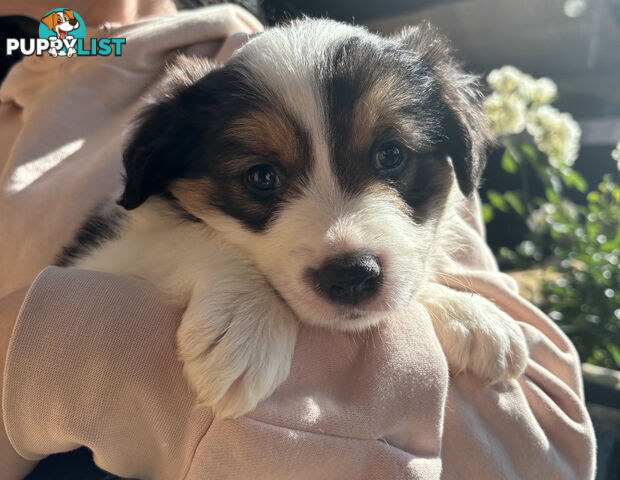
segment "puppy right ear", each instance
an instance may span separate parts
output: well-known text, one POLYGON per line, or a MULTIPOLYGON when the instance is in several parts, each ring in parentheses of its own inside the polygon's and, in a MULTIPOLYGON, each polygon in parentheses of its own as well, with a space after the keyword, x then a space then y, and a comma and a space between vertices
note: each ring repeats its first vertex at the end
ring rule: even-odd
POLYGON ((167 67, 163 82, 159 86, 155 102, 142 111, 134 123, 134 130, 123 154, 123 162, 125 169, 125 188, 118 204, 129 210, 137 208, 151 195, 163 193, 171 181, 182 176, 186 171, 197 142, 201 137, 200 126, 191 119, 191 112, 197 107, 195 99, 189 90, 199 80, 205 77, 214 67, 209 63, 195 58, 180 57, 167 67))
POLYGON ((459 63, 455 61, 452 50, 447 39, 428 23, 423 23, 417 26, 406 28, 398 39, 413 56, 414 61, 428 69, 436 80, 442 102, 445 110, 442 121, 445 128, 446 139, 445 148, 452 161, 459 186, 464 195, 469 196, 478 186, 486 161, 486 150, 492 139, 482 107, 482 94, 476 77, 466 74, 459 63))

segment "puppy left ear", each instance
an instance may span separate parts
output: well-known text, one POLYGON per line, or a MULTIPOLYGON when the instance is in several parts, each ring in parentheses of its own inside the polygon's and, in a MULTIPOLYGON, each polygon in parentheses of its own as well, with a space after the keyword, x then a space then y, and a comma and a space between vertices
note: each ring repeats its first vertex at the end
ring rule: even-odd
POLYGON ((55 12, 53 12, 48 15, 42 18, 41 21, 48 29, 53 31, 54 23, 54 16, 55 12))
POLYGON ((477 77, 465 73, 460 65, 455 61, 449 41, 427 22, 417 26, 404 29, 397 39, 413 56, 416 63, 425 71, 436 80, 443 107, 443 126, 446 138, 444 146, 446 152, 451 158, 460 189, 467 196, 471 195, 478 187, 486 161, 486 150, 492 138, 482 107, 482 96, 477 77))

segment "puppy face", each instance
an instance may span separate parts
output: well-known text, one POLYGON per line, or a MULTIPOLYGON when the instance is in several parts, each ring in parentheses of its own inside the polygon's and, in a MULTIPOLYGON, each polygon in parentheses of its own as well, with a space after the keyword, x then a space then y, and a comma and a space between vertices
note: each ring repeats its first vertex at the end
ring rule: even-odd
POLYGON ((79 27, 79 22, 75 18, 73 10, 64 9, 61 16, 61 22, 58 27, 58 29, 68 32, 73 30, 79 27))
POLYGON ((49 29, 61 35, 63 39, 67 32, 71 31, 79 27, 79 22, 75 18, 73 10, 66 9, 61 12, 53 12, 41 19, 41 22, 45 24, 49 29))
POLYGON ((172 72, 183 84, 172 89, 165 100, 145 110, 124 158, 127 174, 126 189, 119 203, 128 209, 136 208, 153 194, 164 194, 190 215, 211 226, 250 257, 304 322, 342 329, 361 329, 379 320, 386 312, 403 308, 426 280, 440 223, 455 179, 465 195, 475 189, 481 170, 485 132, 472 80, 453 65, 444 44, 430 28, 412 29, 398 39, 386 40, 358 28, 327 21, 305 20, 261 34, 239 50, 226 66, 207 74, 197 66, 182 65, 172 72))

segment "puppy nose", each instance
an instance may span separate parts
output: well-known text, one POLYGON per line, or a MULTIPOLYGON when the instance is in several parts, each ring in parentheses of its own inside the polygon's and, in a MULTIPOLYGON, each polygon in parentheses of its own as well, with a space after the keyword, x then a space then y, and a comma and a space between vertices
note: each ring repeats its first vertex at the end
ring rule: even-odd
POLYGON ((353 305, 358 304, 376 294, 380 286, 381 280, 381 268, 377 257, 370 254, 354 254, 329 259, 317 273, 319 286, 331 301, 338 303, 353 305))
POLYGON ((70 25, 75 26, 77 23, 77 19, 69 19, 69 21, 70 25))

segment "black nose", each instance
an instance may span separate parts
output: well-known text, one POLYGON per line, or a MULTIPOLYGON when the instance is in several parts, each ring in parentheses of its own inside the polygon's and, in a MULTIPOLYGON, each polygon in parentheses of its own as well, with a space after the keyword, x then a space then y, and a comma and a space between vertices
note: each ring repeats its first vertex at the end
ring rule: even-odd
POLYGON ((77 23, 77 19, 69 19, 69 21, 70 25, 75 26, 77 23))
POLYGON ((356 254, 338 257, 328 260, 317 273, 318 282, 321 289, 331 301, 344 304, 355 305, 375 295, 380 287, 381 279, 381 268, 377 257, 370 254, 356 254))

